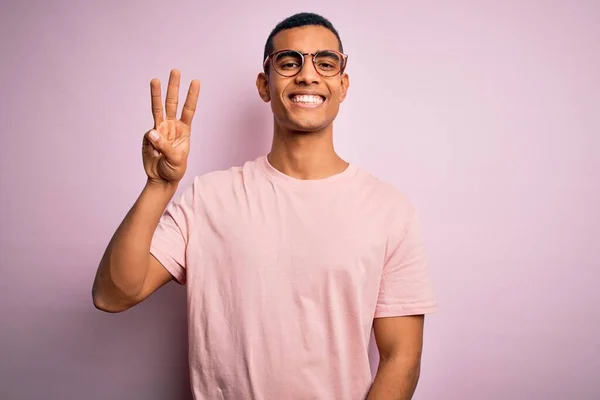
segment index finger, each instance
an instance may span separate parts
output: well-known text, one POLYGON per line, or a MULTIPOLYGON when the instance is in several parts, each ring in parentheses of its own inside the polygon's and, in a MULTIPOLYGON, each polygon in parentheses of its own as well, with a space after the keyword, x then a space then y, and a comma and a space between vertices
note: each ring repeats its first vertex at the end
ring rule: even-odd
POLYGON ((154 122, 154 127, 157 128, 160 123, 164 120, 163 111, 163 107, 161 97, 161 89, 160 80, 155 78, 151 80, 150 86, 151 90, 151 101, 152 111, 154 122))
POLYGON ((187 95, 183 108, 181 117, 181 121, 186 125, 191 126, 192 120, 195 113, 197 103, 199 95, 200 87, 200 82, 197 80, 192 80, 187 95))

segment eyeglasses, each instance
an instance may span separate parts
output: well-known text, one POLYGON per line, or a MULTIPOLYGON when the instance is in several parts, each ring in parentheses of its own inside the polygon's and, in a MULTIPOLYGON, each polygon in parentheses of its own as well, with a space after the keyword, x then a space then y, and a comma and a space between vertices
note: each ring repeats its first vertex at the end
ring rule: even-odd
POLYGON ((305 56, 312 56, 312 61, 316 71, 323 77, 332 77, 343 72, 346 68, 348 56, 338 51, 332 50, 325 50, 315 53, 303 53, 293 50, 281 50, 267 56, 263 64, 264 71, 267 72, 268 62, 279 75, 286 77, 292 77, 300 73, 305 63, 305 56))

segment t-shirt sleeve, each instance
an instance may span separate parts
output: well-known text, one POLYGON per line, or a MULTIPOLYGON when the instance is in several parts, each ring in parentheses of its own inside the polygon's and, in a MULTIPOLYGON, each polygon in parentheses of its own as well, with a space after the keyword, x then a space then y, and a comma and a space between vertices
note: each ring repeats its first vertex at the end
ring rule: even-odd
POLYGON ((392 219, 389 231, 385 263, 383 269, 375 315, 374 318, 426 314, 434 312, 438 306, 431 286, 427 260, 419 218, 416 210, 412 209, 409 219, 400 213, 392 219))
POLYGON ((193 224, 194 214, 194 199, 195 185, 191 185, 180 194, 174 197, 168 205, 162 215, 152 238, 150 251, 153 256, 171 273, 178 283, 185 284, 186 280, 186 253, 189 236, 193 224))

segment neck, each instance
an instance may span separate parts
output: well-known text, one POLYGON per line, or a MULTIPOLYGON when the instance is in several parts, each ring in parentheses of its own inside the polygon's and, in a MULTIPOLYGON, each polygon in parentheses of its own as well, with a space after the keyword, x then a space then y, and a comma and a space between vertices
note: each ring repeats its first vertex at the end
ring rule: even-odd
POLYGON ((335 151, 333 144, 333 130, 331 126, 321 131, 307 133, 303 132, 294 132, 282 129, 276 125, 275 126, 271 151, 268 156, 269 163, 275 168, 281 172, 296 179, 309 180, 323 179, 342 172, 349 166, 335 151))

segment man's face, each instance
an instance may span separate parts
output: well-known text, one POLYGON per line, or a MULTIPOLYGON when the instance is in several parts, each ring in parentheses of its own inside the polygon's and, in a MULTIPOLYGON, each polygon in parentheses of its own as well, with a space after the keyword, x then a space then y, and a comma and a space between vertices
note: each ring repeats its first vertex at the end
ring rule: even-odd
MULTIPOLYGON (((338 113, 340 103, 344 100, 349 84, 348 74, 338 74, 332 77, 323 77, 317 71, 312 61, 312 56, 305 56, 304 66, 298 74, 292 77, 286 77, 279 75, 269 64, 268 75, 261 73, 257 80, 257 85, 261 98, 265 101, 270 101, 275 120, 280 127, 299 132, 313 132, 325 129, 332 123, 338 113)), ((295 50, 301 53, 314 53, 324 50, 339 50, 339 44, 336 36, 327 28, 319 26, 305 26, 281 31, 274 38, 274 52, 281 50, 295 50)))

